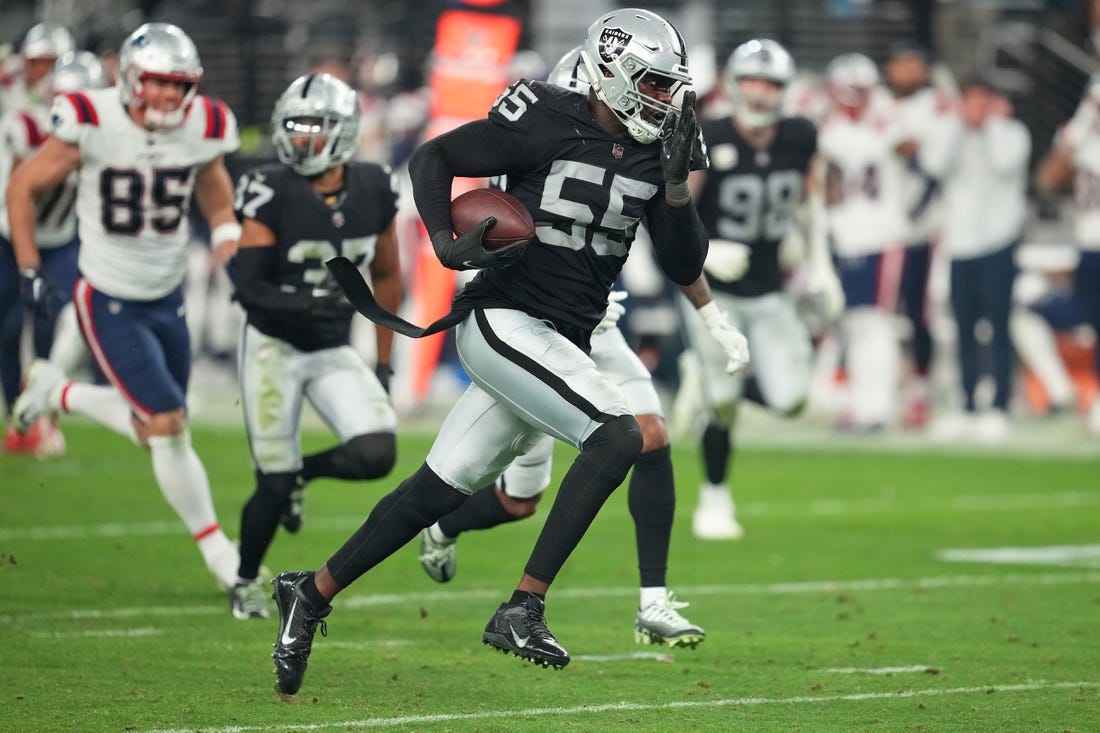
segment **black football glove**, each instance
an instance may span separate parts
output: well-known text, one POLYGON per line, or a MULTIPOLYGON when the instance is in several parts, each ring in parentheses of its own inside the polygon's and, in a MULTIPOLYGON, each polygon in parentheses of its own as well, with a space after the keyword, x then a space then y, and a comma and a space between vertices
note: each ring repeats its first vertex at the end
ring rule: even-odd
POLYGON ((394 373, 392 367, 387 363, 378 363, 375 368, 375 374, 386 393, 390 395, 390 383, 394 373))
POLYGON ((21 296, 26 307, 34 313, 36 317, 45 318, 52 316, 62 299, 57 289, 50 280, 46 278, 40 269, 32 267, 24 270, 20 275, 20 286, 21 296))
POLYGON ((497 222, 495 217, 489 216, 463 235, 453 239, 448 231, 440 231, 432 236, 433 247, 441 263, 450 269, 459 270, 502 268, 513 264, 523 255, 528 242, 523 240, 494 251, 487 251, 481 243, 486 231, 497 222))
POLYGON ((666 187, 666 198, 671 202, 686 202, 689 196, 686 184, 694 145, 699 135, 699 128, 695 111, 696 92, 688 90, 684 95, 680 111, 677 115, 671 130, 662 141, 662 166, 666 187))

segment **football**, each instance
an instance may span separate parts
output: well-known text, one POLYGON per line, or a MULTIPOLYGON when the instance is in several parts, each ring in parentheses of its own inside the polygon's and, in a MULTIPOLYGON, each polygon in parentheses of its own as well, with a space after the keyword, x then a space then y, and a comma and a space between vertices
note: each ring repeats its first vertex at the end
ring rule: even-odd
POLYGON ((495 251, 521 240, 533 240, 535 232, 534 222, 528 210, 516 197, 497 189, 479 188, 463 193, 452 201, 451 208, 452 225, 456 234, 461 235, 473 228, 487 217, 492 216, 496 218, 496 223, 486 231, 483 241, 484 248, 489 251, 495 251))

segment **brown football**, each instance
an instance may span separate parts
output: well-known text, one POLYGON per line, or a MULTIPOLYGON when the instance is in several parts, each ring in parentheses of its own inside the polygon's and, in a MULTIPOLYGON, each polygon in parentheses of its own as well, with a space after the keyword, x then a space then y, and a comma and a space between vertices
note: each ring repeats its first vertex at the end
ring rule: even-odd
POLYGON ((535 231, 534 222, 528 210, 516 197, 497 189, 479 188, 463 193, 452 201, 451 208, 452 225, 456 234, 462 235, 490 216, 495 217, 496 223, 486 231, 482 241, 485 250, 494 251, 521 240, 533 240, 535 231))

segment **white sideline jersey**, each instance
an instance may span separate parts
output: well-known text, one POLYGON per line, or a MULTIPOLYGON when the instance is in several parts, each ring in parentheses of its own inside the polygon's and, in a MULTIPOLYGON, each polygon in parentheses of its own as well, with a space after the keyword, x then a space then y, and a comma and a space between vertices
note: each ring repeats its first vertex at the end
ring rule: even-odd
POLYGON ((916 210, 916 216, 911 218, 907 243, 927 243, 937 234, 942 225, 942 210, 938 191, 929 192, 929 179, 921 157, 926 139, 937 131, 940 118, 951 110, 951 100, 941 91, 931 86, 923 88, 904 98, 895 100, 899 117, 899 140, 912 140, 917 143, 916 170, 904 162, 902 170, 902 185, 904 213, 908 216, 916 210))
MULTIPOLYGON (((1069 147, 1074 169, 1075 180, 1073 185, 1074 197, 1075 237, 1079 247, 1086 251, 1100 251, 1100 131, 1098 115, 1090 110, 1091 114, 1078 114, 1066 124, 1060 133, 1061 142, 1069 147)), ((1095 104, 1090 98, 1081 104, 1095 104)))
MULTIPOLYGON (((10 111, 0 119, 0 192, 6 191, 15 163, 27 159, 46 139, 50 130, 50 118, 47 108, 40 106, 10 111)), ((35 242, 40 249, 56 248, 70 243, 76 235, 76 222, 74 210, 77 177, 75 172, 59 185, 40 196, 36 204, 35 219, 35 242)), ((0 199, 0 235, 11 241, 11 232, 6 197, 0 199)))
POLYGON ((51 108, 52 133, 60 140, 80 147, 79 185, 76 206, 81 244, 79 267, 82 276, 96 289, 120 299, 146 301, 162 298, 179 286, 185 276, 190 228, 189 215, 197 172, 211 161, 240 147, 235 117, 223 102, 197 95, 180 127, 150 131, 133 122, 115 87, 58 95, 51 108))
POLYGON ((903 161, 894 149, 903 140, 894 102, 879 96, 857 121, 840 112, 833 112, 823 121, 818 138, 818 150, 827 164, 826 189, 828 221, 834 252, 843 257, 858 257, 881 252, 904 241, 908 231, 908 220, 904 208, 902 187, 903 161))

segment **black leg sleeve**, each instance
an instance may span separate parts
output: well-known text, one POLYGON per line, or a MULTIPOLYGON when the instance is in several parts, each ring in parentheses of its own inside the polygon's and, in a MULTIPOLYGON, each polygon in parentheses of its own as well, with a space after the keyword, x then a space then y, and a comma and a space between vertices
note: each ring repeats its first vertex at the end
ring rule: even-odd
POLYGON ((707 481, 713 484, 720 484, 726 481, 728 467, 732 452, 732 447, 730 431, 726 428, 713 424, 709 424, 704 431, 702 438, 702 450, 707 481))
POLYGON ((248 579, 256 578, 266 552, 278 529, 280 515, 288 500, 291 491, 295 485, 295 473, 280 473, 266 474, 256 471, 256 489, 242 509, 240 537, 240 562, 238 574, 241 578, 248 579))
POLYGON ((495 484, 491 484, 474 493, 454 511, 439 520, 439 527, 446 536, 456 539, 462 532, 470 530, 486 529, 519 519, 509 513, 501 502, 495 484))
POLYGON ((551 509, 525 569, 528 575, 547 584, 552 583, 557 573, 575 548, 608 497, 622 482, 641 450, 643 436, 633 415, 615 417, 594 432, 588 439, 563 480, 551 509))
POLYGON ((675 510, 675 487, 670 447, 666 446, 641 454, 635 463, 628 490, 628 505, 635 527, 641 587, 657 587, 666 585, 669 546, 675 510))
POLYGON ((396 459, 396 437, 394 433, 386 432, 360 435, 350 439, 347 443, 304 457, 302 475, 307 482, 320 477, 326 477, 347 480, 367 480, 380 478, 388 474, 392 469, 396 459))
POLYGON ((420 531, 459 506, 468 496, 447 484, 425 465, 377 503, 364 523, 325 564, 338 586, 344 588, 413 539, 420 531))

